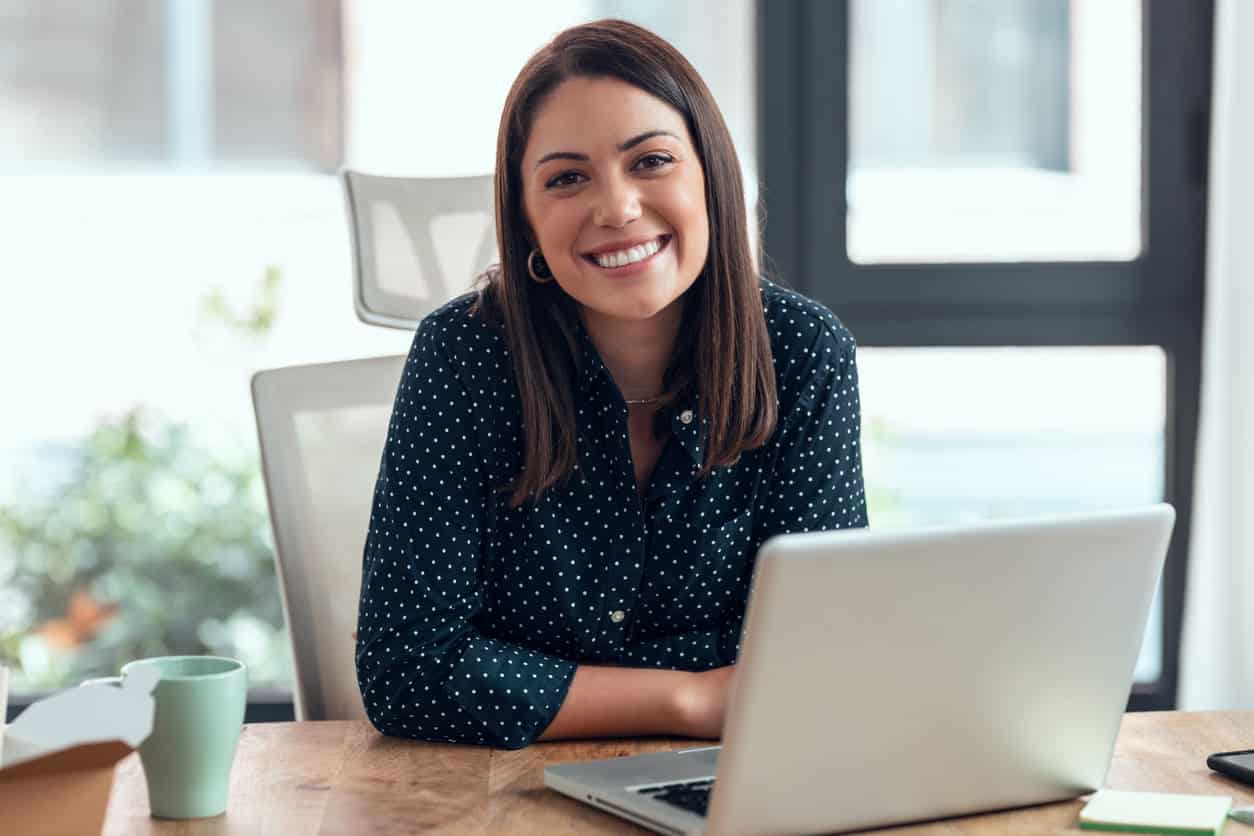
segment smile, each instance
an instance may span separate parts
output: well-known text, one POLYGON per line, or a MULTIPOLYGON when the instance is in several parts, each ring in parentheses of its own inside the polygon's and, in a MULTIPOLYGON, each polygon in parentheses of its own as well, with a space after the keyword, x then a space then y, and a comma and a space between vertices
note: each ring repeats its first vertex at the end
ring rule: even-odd
POLYGON ((599 258, 589 255, 582 255, 584 260, 610 275, 625 275, 635 273, 648 268, 658 255, 666 250, 673 236, 669 234, 664 234, 654 241, 622 252, 603 255, 599 258))

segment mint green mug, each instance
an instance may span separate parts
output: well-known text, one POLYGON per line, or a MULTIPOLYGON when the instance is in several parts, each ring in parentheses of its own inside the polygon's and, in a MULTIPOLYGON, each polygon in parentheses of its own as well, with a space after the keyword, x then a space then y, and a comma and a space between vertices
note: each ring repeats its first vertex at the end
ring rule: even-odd
POLYGON ((141 666, 155 668, 161 676, 152 693, 155 703, 152 732, 138 748, 148 788, 151 815, 160 818, 180 819, 214 817, 225 813, 231 772, 243 725, 247 695, 247 667, 238 660, 222 657, 189 655, 148 658, 129 662, 121 668, 121 677, 95 679, 82 683, 119 682, 131 671, 141 666))

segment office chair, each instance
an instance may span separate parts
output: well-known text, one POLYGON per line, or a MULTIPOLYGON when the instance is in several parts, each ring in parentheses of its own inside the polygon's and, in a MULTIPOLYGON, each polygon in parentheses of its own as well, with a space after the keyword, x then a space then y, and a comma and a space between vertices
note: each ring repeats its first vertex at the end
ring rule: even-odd
POLYGON ((252 390, 285 619, 289 628, 295 677, 294 703, 296 720, 367 719, 357 685, 354 655, 363 548, 369 522, 373 494, 391 411, 405 359, 404 355, 258 371, 252 378, 252 390))
MULTIPOLYGON (((356 680, 354 651, 362 553, 387 426, 405 357, 395 356, 261 371, 251 381, 285 619, 289 629, 296 683, 294 696, 296 720, 366 719, 356 680)), ((496 259, 492 175, 457 178, 384 177, 346 169, 340 173, 352 241, 354 304, 359 319, 369 324, 413 330, 426 314, 468 289, 474 277, 496 259)))
POLYGON ((354 304, 357 315, 364 323, 414 330, 423 316, 469 288, 473 278, 497 260, 492 175, 450 178, 385 177, 344 169, 341 175, 352 238, 354 273, 354 304))

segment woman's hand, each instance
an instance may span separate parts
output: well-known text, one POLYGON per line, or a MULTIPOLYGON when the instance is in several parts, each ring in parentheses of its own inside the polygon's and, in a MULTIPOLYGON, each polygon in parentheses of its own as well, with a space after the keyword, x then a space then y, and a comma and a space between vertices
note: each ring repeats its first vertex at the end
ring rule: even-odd
POLYGON ((731 690, 735 682, 736 665, 730 665, 693 673, 676 694, 677 710, 680 723, 680 733, 686 736, 702 739, 721 739, 731 690))

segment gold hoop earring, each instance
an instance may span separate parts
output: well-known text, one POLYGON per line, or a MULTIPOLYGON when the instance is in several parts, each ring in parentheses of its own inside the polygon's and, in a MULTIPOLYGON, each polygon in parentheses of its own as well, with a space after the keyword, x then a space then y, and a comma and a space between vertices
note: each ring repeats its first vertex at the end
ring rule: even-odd
POLYGON ((554 278, 546 262, 541 254, 538 248, 531 251, 527 260, 529 276, 538 283, 547 283, 552 282, 554 278))

